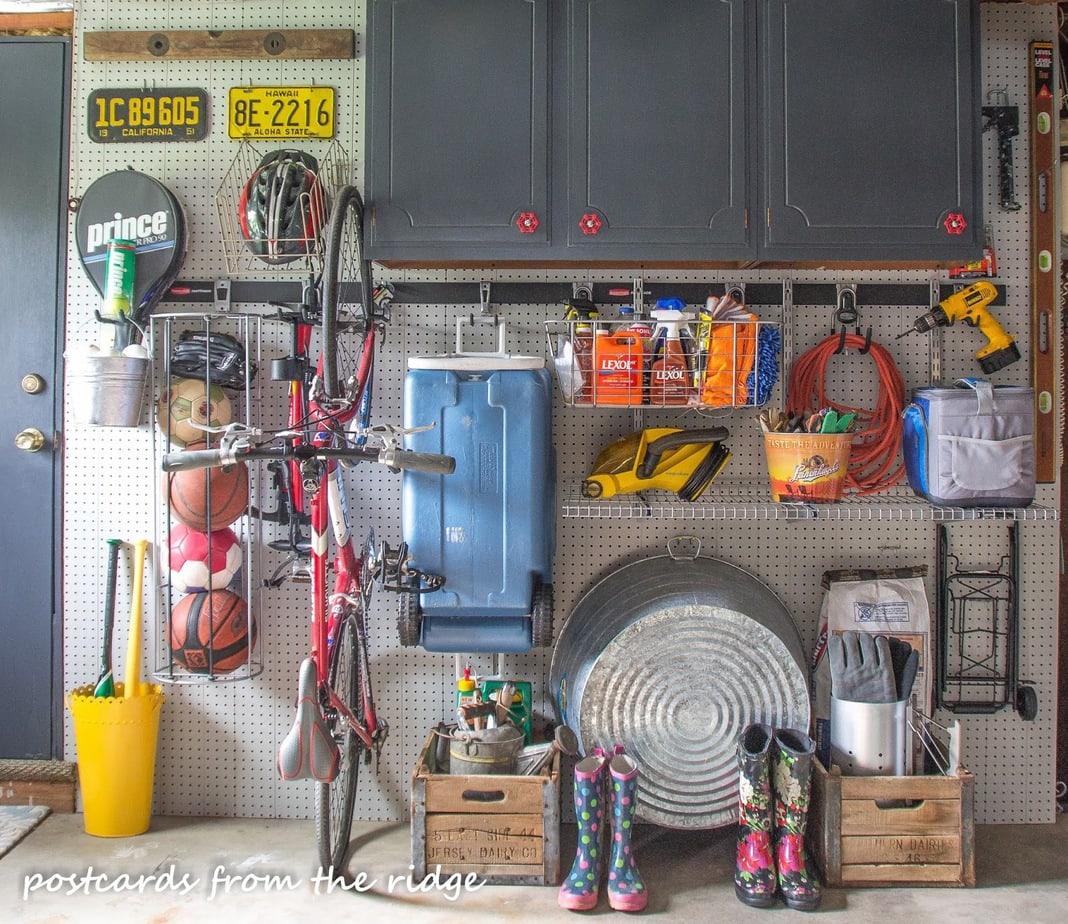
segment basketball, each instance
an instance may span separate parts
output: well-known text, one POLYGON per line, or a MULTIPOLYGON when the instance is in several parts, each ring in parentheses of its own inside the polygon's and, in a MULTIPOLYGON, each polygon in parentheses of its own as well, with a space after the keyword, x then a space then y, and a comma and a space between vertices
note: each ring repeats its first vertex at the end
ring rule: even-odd
MULTIPOLYGON (((178 471, 170 474, 164 481, 170 511, 177 520, 194 530, 207 533, 228 527, 244 514, 247 508, 249 495, 249 477, 247 465, 242 461, 229 466, 178 471)), ((192 443, 185 448, 193 450, 206 448, 205 443, 192 443)))
POLYGON ((217 427, 226 425, 232 421, 232 408, 230 400, 218 384, 207 385, 204 380, 193 378, 174 378, 160 396, 157 411, 157 419, 160 430, 179 446, 205 439, 205 432, 194 425, 217 427))
POLYGON ((207 534, 192 529, 179 521, 171 526, 168 537, 168 558, 172 590, 178 593, 189 593, 226 588, 242 565, 243 553, 239 539, 231 529, 225 528, 207 534))
POLYGON ((172 609, 170 623, 170 648, 175 661, 193 674, 228 674, 249 661, 251 626, 251 646, 255 646, 257 631, 256 623, 242 598, 228 589, 190 594, 182 597, 172 609))

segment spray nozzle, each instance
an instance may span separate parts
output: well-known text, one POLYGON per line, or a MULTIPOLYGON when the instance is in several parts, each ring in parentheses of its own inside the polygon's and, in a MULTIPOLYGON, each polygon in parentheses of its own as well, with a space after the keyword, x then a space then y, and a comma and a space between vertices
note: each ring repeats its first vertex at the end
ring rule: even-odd
POLYGON ((474 679, 471 675, 471 666, 465 666, 463 670, 463 677, 458 680, 458 689, 465 692, 473 691, 475 689, 476 683, 474 679))

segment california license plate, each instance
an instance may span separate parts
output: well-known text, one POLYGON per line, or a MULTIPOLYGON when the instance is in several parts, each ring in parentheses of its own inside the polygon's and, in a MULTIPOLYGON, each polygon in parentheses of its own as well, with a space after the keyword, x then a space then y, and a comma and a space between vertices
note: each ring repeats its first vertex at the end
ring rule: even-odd
POLYGON ((197 141, 208 135, 208 99, 206 91, 200 88, 144 89, 126 89, 97 89, 90 93, 87 107, 89 136, 93 141, 102 143, 122 142, 197 141))
POLYGON ((286 86, 267 87, 232 87, 229 91, 228 120, 228 134, 231 139, 272 139, 333 138, 335 131, 335 92, 332 87, 286 86))

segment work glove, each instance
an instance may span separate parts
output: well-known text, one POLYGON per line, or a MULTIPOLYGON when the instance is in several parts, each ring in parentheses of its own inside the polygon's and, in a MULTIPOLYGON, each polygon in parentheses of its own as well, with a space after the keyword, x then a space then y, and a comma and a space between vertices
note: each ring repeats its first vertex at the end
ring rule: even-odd
POLYGON ((918 667, 919 652, 913 648, 908 642, 890 635, 888 638, 893 666, 898 701, 907 699, 910 695, 918 667))
POLYGON ((869 633, 848 630, 838 635, 832 634, 828 644, 828 655, 830 664, 832 696, 837 699, 854 702, 879 703, 890 703, 898 701, 897 686, 889 641, 886 636, 876 636, 869 633))

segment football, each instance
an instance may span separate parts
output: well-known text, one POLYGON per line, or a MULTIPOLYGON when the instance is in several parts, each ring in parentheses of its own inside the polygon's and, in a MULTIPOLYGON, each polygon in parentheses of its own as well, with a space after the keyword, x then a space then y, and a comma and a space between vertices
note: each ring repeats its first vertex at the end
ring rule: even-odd
POLYGON ((171 379, 170 386, 163 390, 159 400, 157 417, 160 430, 180 447, 192 442, 205 439, 206 433, 197 426, 224 426, 232 421, 232 405, 222 387, 216 384, 207 385, 204 380, 192 378, 171 379))
POLYGON ((178 521, 171 526, 168 540, 171 589, 179 593, 194 593, 227 588, 243 563, 243 552, 239 539, 230 527, 207 533, 199 532, 178 521))

